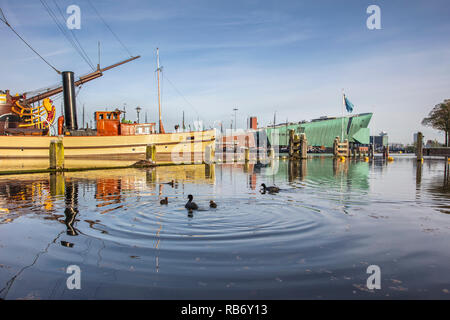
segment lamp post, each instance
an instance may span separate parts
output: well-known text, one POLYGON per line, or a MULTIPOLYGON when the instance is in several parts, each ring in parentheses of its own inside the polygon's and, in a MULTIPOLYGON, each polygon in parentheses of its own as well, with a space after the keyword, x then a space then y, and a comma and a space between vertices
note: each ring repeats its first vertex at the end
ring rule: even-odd
POLYGON ((124 102, 123 109, 123 117, 122 121, 124 121, 126 118, 126 108, 127 104, 125 103, 124 102))
POLYGON ((139 114, 141 110, 141 107, 137 106, 139 107, 136 107, 137 117, 137 123, 139 123, 139 114))

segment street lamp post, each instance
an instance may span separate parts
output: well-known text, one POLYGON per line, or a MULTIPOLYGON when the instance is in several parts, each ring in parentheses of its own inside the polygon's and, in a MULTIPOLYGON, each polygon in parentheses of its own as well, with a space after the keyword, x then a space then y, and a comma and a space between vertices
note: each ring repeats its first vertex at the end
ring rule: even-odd
POLYGON ((139 107, 136 107, 137 117, 137 123, 139 123, 139 114, 141 110, 141 107, 137 106, 139 107))

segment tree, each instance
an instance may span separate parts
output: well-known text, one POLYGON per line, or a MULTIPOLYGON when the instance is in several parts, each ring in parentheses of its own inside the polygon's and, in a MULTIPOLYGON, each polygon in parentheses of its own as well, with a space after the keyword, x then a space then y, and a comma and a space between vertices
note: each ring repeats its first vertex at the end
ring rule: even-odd
POLYGON ((445 146, 448 147, 450 142, 450 99, 446 99, 441 103, 437 104, 430 112, 427 117, 422 120, 422 125, 431 127, 435 129, 440 131, 444 131, 445 137, 445 146))

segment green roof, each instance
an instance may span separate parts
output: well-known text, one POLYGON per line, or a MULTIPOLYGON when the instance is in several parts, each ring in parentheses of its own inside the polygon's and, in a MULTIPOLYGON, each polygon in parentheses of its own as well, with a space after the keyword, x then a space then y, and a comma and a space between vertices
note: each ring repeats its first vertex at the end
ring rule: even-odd
POLYGON ((305 133, 308 141, 308 145, 315 146, 322 146, 330 148, 333 146, 333 142, 336 136, 341 137, 343 128, 344 138, 349 140, 349 142, 354 142, 362 144, 369 144, 370 136, 368 126, 373 114, 371 113, 364 113, 346 117, 322 119, 304 123, 284 125, 274 127, 269 127, 265 128, 269 141, 272 145, 272 132, 275 130, 279 135, 279 145, 283 146, 287 146, 289 141, 289 130, 293 129, 297 133, 305 133))

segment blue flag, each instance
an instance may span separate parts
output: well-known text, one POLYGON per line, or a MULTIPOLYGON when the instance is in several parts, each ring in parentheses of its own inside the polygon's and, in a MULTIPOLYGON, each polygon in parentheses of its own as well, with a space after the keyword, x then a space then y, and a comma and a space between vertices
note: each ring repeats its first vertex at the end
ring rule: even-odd
POLYGON ((345 95, 344 96, 344 102, 347 112, 351 113, 353 111, 354 105, 349 101, 345 95))

